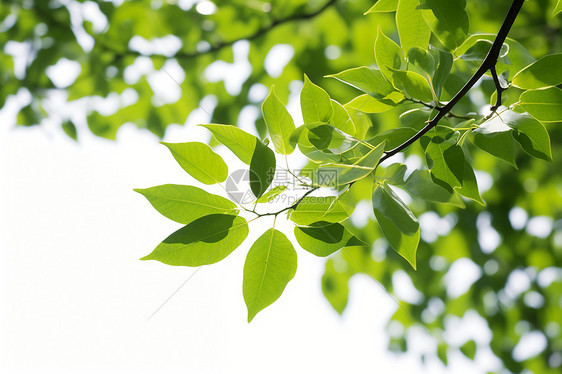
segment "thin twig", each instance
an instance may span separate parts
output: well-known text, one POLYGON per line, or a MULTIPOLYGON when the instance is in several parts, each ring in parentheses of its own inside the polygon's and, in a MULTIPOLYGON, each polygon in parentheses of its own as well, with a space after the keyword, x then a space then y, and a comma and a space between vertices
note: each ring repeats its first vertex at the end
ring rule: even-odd
POLYGON ((250 41, 258 38, 266 34, 270 31, 279 26, 291 22, 311 19, 319 15, 331 6, 335 4, 337 0, 329 0, 321 7, 309 13, 298 13, 284 18, 272 20, 270 24, 259 29, 249 35, 228 41, 216 43, 207 49, 202 51, 179 51, 172 56, 167 56, 159 54, 144 54, 138 51, 127 49, 120 50, 120 49, 110 45, 98 38, 96 38, 96 43, 104 49, 112 52, 115 54, 115 58, 118 59, 126 55, 131 56, 143 56, 161 58, 170 58, 187 59, 196 58, 205 55, 214 53, 231 46, 237 42, 242 40, 246 40, 250 41))

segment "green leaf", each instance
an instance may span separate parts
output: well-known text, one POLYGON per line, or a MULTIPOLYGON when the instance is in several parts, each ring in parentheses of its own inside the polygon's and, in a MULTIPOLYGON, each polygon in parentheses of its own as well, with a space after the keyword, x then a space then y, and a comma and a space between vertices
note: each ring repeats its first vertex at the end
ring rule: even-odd
POLYGON ((442 361, 445 366, 449 365, 448 364, 447 349, 448 348, 447 344, 439 344, 437 350, 437 354, 438 358, 442 361))
POLYGON ((363 14, 365 14, 377 12, 391 12, 396 11, 398 4, 398 0, 378 0, 368 11, 363 14))
POLYGON ((322 292, 333 308, 340 314, 342 314, 347 304, 348 300, 349 289, 348 285, 349 277, 346 273, 338 272, 335 268, 333 259, 329 259, 326 263, 325 270, 322 279, 322 292))
POLYGON ((274 197, 276 197, 285 191, 288 187, 284 185, 280 185, 271 189, 257 200, 257 203, 266 203, 270 202, 276 198, 274 197))
POLYGON ((229 148, 243 163, 250 165, 256 144, 256 137, 234 126, 217 124, 204 124, 206 125, 201 125, 210 131, 219 142, 229 148))
POLYGON ((143 195, 157 211, 166 217, 174 221, 184 224, 188 224, 201 217, 213 214, 229 214, 234 215, 238 213, 238 210, 233 202, 220 196, 208 193, 202 189, 192 186, 169 184, 142 189, 133 190, 143 195))
POLYGON ((360 111, 364 113, 381 113, 389 110, 395 107, 397 104, 390 100, 386 99, 378 99, 366 94, 357 97, 353 99, 345 105, 345 107, 354 109, 360 111))
POLYGON ((453 193, 452 192, 437 184, 433 181, 429 170, 418 170, 413 171, 407 179, 404 186, 407 192, 414 196, 430 202, 441 203, 449 203, 453 197, 453 193))
POLYGON ((446 140, 439 136, 434 136, 426 147, 426 157, 428 165, 431 171, 431 175, 434 181, 440 184, 452 192, 453 188, 462 186, 464 172, 464 155, 461 147, 456 144, 456 140, 453 138, 446 140))
POLYGON ((432 111, 424 108, 416 108, 418 109, 413 109, 405 112, 401 114, 399 118, 401 125, 406 127, 413 128, 419 130, 425 126, 431 120, 432 116, 432 111))
POLYGON ((415 46, 413 46, 408 50, 407 57, 408 62, 418 68, 422 70, 425 75, 429 77, 434 73, 436 65, 436 61, 431 52, 430 52, 425 49, 415 46))
MULTIPOLYGON (((482 62, 491 49, 493 42, 485 39, 479 39, 462 55, 459 57, 464 60, 469 61, 482 62)), ((502 61, 502 59, 504 63, 510 62, 506 58, 509 51, 509 46, 506 42, 501 47, 499 56, 498 61, 502 61)))
POLYGON ((390 188, 384 182, 376 188, 372 198, 374 213, 381 230, 383 234, 392 248, 405 259, 409 262, 412 267, 416 270, 416 254, 420 236, 420 230, 418 221, 409 209, 390 188))
POLYGON ((203 183, 209 185, 225 181, 228 175, 228 167, 221 157, 217 154, 206 144, 198 142, 176 143, 161 143, 169 149, 176 160, 183 169, 194 178, 203 183))
POLYGON ((274 86, 272 86, 269 94, 262 104, 262 114, 276 151, 281 154, 289 154, 293 152, 294 148, 290 143, 290 137, 295 128, 294 122, 288 111, 275 94, 274 90, 274 86))
POLYGON ((320 87, 312 83, 305 74, 304 81, 304 85, 300 97, 301 106, 303 118, 305 124, 319 122, 327 122, 331 119, 333 111, 330 96, 320 87))
MULTIPOLYGON (((499 64, 496 67, 499 73, 501 73, 502 65, 509 70, 511 79, 515 73, 524 68, 536 60, 525 47, 518 42, 510 38, 506 38, 505 42, 509 47, 509 51, 508 55, 511 65, 499 64)), ((470 35, 461 46, 454 51, 456 57, 464 54, 473 46, 481 40, 486 40, 492 43, 496 38, 497 34, 483 33, 470 35)))
POLYGON ((552 16, 554 16, 561 12, 562 10, 562 0, 558 0, 557 4, 554 10, 553 11, 552 16))
POLYGON ((438 64, 432 79, 433 84, 433 88, 438 99, 441 97, 441 93, 446 80, 451 70, 453 62, 453 57, 451 53, 442 50, 436 51, 432 50, 432 54, 434 55, 434 59, 438 64))
POLYGON ((72 121, 66 121, 61 124, 63 130, 67 136, 76 141, 78 140, 77 130, 76 127, 72 121))
POLYGON ((315 162, 321 163, 322 162, 336 162, 341 159, 340 155, 334 154, 328 150, 324 151, 317 148, 309 139, 310 132, 307 126, 303 125, 298 128, 292 136, 292 139, 298 139, 298 148, 306 157, 315 162))
POLYGON ((468 358, 471 360, 474 360, 477 348, 474 340, 468 340, 464 345, 460 347, 461 352, 468 358))
POLYGON ((372 200, 373 204, 379 211, 379 212, 392 221, 397 228, 403 233, 407 235, 413 235, 419 228, 419 223, 417 219, 409 209, 389 186, 385 181, 376 188, 372 200))
POLYGON ((385 180, 388 184, 395 185, 400 185, 404 184, 404 180, 405 174, 407 170, 407 165, 399 163, 395 163, 385 168, 378 166, 376 174, 376 180, 381 182, 385 180))
POLYGON ((548 161, 552 160, 551 148, 549 135, 546 129, 542 123, 525 113, 521 114, 514 112, 510 110, 506 110, 500 114, 502 121, 507 125, 514 130, 512 134, 515 139, 522 147, 525 152, 532 156, 548 161))
POLYGON ((402 144, 406 141, 414 136, 417 132, 417 130, 409 127, 397 127, 399 128, 390 129, 379 134, 374 137, 366 141, 372 144, 377 145, 386 140, 385 150, 389 150, 397 147, 402 144))
POLYGON ((290 212, 289 219, 299 225, 308 225, 318 221, 324 221, 333 223, 340 222, 348 218, 354 208, 342 203, 339 198, 335 196, 308 196, 302 199, 295 209, 290 212))
POLYGON ((270 185, 274 177, 276 165, 275 153, 258 139, 255 137, 255 147, 250 164, 250 187, 255 197, 259 198, 263 195, 270 185))
POLYGON ((385 143, 381 143, 369 151, 368 153, 352 164, 346 164, 330 163, 321 166, 316 173, 315 177, 317 185, 328 187, 334 187, 347 184, 363 178, 373 171, 378 163, 384 151, 385 143))
POLYGON ((473 142, 476 146, 498 158, 503 160, 517 168, 515 160, 515 155, 516 151, 514 139, 512 135, 512 129, 504 123, 498 115, 494 115, 491 119, 485 122, 477 129, 473 131, 474 137, 473 142))
POLYGON ((471 199, 484 206, 485 204, 480 195, 475 174, 473 169, 470 163, 465 158, 464 167, 464 173, 463 177, 462 186, 456 189, 457 193, 467 198, 471 199))
POLYGON ((248 226, 245 219, 238 216, 223 214, 213 214, 199 218, 173 233, 157 246, 152 253, 140 259, 143 260, 156 260, 169 265, 180 266, 189 266, 193 267, 215 263, 221 261, 239 246, 244 240, 248 233, 248 226))
POLYGON ((357 140, 356 140, 334 127, 323 123, 313 123, 305 125, 308 130, 307 134, 308 140, 311 144, 319 150, 329 151, 334 154, 342 153, 357 145, 357 140))
POLYGON ((379 26, 374 48, 376 61, 379 68, 383 75, 392 83, 393 81, 393 72, 389 69, 400 69, 404 61, 402 51, 398 45, 384 34, 382 30, 379 26))
POLYGON ((390 69, 393 73, 393 78, 398 87, 402 88, 407 96, 429 103, 433 101, 433 94, 430 86, 428 82, 424 77, 417 73, 409 71, 405 71, 390 69))
POLYGON ((421 10, 416 9, 420 1, 417 0, 399 0, 396 15, 396 22, 400 39, 400 43, 405 56, 412 47, 419 47, 424 50, 428 48, 428 46, 431 34, 431 30, 425 21, 421 10))
POLYGON ((334 100, 331 100, 333 110, 333 114, 331 119, 330 124, 336 128, 352 136, 355 135, 356 130, 353 122, 349 114, 345 108, 338 102, 334 100))
POLYGON ((542 122, 555 122, 562 121, 562 90, 556 87, 546 88, 548 89, 531 90, 521 93, 519 106, 522 108, 538 120, 542 122))
POLYGON ((420 0, 420 4, 419 9, 423 9, 422 13, 425 20, 435 35, 444 46, 451 50, 455 49, 462 45, 467 36, 469 27, 469 19, 464 7, 459 1, 443 0, 420 0))
POLYGON ((297 255, 291 243, 283 233, 272 228, 268 230, 261 236, 256 241, 251 247, 245 260, 243 275, 243 295, 248 311, 248 322, 252 321, 256 314, 274 302, 280 297, 289 281, 293 278, 296 273, 297 265, 297 255))
POLYGON ((296 240, 303 249, 319 257, 327 257, 343 247, 356 246, 367 246, 367 244, 357 238, 347 230, 344 226, 339 223, 332 223, 323 221, 319 221, 306 226, 296 226, 294 232, 296 240))
POLYGON ((395 90, 389 82, 385 79, 381 71, 376 69, 363 66, 360 67, 349 69, 333 75, 329 75, 326 77, 331 77, 340 80, 340 81, 358 89, 365 93, 377 98, 383 98, 395 90))
POLYGON ((520 71, 513 77, 512 84, 517 87, 524 89, 533 89, 558 85, 562 83, 562 69, 559 68, 562 66, 562 53, 547 55, 532 63, 520 71))

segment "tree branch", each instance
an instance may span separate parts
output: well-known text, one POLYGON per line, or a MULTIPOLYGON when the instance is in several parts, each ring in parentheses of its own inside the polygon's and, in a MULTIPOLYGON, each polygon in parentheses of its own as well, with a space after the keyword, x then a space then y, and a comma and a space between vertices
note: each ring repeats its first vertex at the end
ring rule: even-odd
POLYGON ((513 0, 512 4, 504 21, 488 53, 479 68, 469 80, 451 100, 443 108, 435 108, 439 111, 428 124, 412 137, 397 147, 384 153, 379 162, 379 164, 408 147, 437 125, 440 119, 449 113, 452 109, 468 92, 480 79, 489 69, 492 73, 496 85, 498 100, 494 106, 498 108, 501 103, 501 93, 503 89, 499 83, 495 69, 495 66, 499 57, 501 48, 525 0, 513 0))
POLYGON ((100 39, 96 39, 96 42, 103 48, 111 51, 115 53, 117 58, 127 55, 132 56, 142 56, 153 57, 190 59, 220 51, 224 48, 229 47, 239 41, 244 40, 250 41, 258 38, 266 34, 270 31, 281 25, 291 22, 311 19, 319 15, 331 6, 335 4, 337 0, 329 0, 321 7, 316 10, 309 13, 302 13, 294 14, 285 18, 273 20, 268 26, 264 26, 248 36, 224 42, 220 42, 203 51, 187 52, 189 51, 179 51, 172 56, 166 56, 158 54, 144 54, 140 52, 128 49, 121 51, 109 45, 100 39))

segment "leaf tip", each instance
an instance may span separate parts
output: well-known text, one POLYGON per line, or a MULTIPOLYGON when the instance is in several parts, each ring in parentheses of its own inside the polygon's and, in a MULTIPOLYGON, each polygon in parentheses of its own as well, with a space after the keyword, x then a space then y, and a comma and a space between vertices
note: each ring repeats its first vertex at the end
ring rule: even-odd
POLYGON ((412 262, 409 260, 408 261, 414 270, 415 271, 417 271, 417 266, 416 261, 414 258, 412 262))
POLYGON ((247 318, 248 324, 251 323, 251 322, 257 314, 257 312, 255 312, 248 310, 248 316, 247 318))

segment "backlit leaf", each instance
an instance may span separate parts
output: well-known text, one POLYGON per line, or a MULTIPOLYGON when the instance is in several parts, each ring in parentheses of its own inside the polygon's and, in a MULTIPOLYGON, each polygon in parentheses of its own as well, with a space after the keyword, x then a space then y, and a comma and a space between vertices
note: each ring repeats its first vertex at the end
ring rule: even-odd
POLYGON ((206 125, 201 125, 209 130, 217 140, 228 148, 243 162, 249 165, 251 162, 256 143, 256 137, 234 126, 217 124, 204 124, 206 125))
POLYGON ((308 225, 314 222, 321 221, 325 221, 333 223, 342 221, 348 218, 354 209, 341 201, 337 196, 308 196, 301 200, 296 208, 290 214, 290 219, 298 225, 308 225))
POLYGON ((276 161, 274 152, 259 140, 256 137, 255 146, 250 165, 250 187, 255 197, 259 198, 263 195, 270 185, 274 177, 276 165, 276 161))
POLYGON ((357 238, 347 230, 344 226, 339 223, 332 223, 324 221, 319 221, 306 226, 296 226, 294 231, 295 237, 300 246, 307 251, 317 256, 324 257, 328 256, 340 249, 344 247, 353 246, 367 246, 367 244, 357 238))
POLYGON ((219 262, 237 248, 244 240, 248 233, 248 226, 245 219, 238 216, 223 214, 213 214, 199 218, 173 233, 157 246, 155 250, 140 260, 156 260, 169 265, 194 267, 219 262))
POLYGON ((176 160, 183 169, 194 178, 203 183, 209 185, 225 181, 228 175, 228 167, 221 157, 217 154, 206 144, 198 142, 188 142, 186 143, 161 143, 169 149, 176 160))
POLYGON ((461 147, 457 145, 454 138, 447 140, 439 136, 434 136, 428 144, 426 148, 426 157, 428 165, 431 171, 431 175, 433 179, 444 187, 450 189, 461 186, 464 174, 464 155, 461 147))
POLYGON ((383 98, 395 90, 392 86, 384 77, 381 71, 376 69, 363 66, 360 67, 349 69, 333 75, 327 76, 329 77, 335 78, 368 94, 374 97, 383 98))
POLYGON ((352 164, 333 163, 322 165, 316 173, 316 183, 321 186, 332 187, 344 185, 365 177, 373 171, 378 163, 384 151, 385 142, 368 151, 368 153, 352 164))
POLYGON ((192 186, 169 184, 143 189, 135 189, 135 191, 145 196, 152 206, 159 212, 166 217, 179 223, 188 224, 193 221, 204 216, 214 214, 236 214, 238 211, 235 204, 229 200, 220 196, 208 193, 202 189, 192 186))
POLYGON ((481 149, 507 162, 516 168, 517 168, 515 161, 516 145, 512 134, 513 130, 508 126, 506 124, 499 114, 494 114, 492 118, 480 125, 479 128, 473 131, 474 137, 473 143, 481 149))
POLYGON ((391 12, 396 11, 398 3, 399 0, 378 0, 365 14, 377 12, 391 12))
POLYGON ((552 16, 554 16, 561 12, 562 10, 562 0, 558 0, 558 1, 554 10, 553 11, 552 16))
POLYGON ((460 46, 467 37, 469 26, 469 18, 464 8, 460 2, 449 0, 420 0, 419 9, 423 9, 423 16, 433 32, 442 44, 450 50, 453 50, 460 46))
POLYGON ((333 111, 330 96, 320 87, 311 82, 309 78, 305 75, 303 88, 300 97, 301 107, 304 123, 327 122, 331 119, 333 111))
POLYGON ((283 233, 272 228, 268 230, 261 236, 256 241, 251 247, 245 260, 243 275, 243 295, 248 311, 248 322, 251 322, 257 313, 273 303, 280 297, 289 281, 293 278, 296 273, 297 265, 297 255, 291 243, 283 233))
POLYGON ((532 63, 517 73, 513 78, 512 84, 517 87, 525 89, 533 89, 558 85, 562 83, 562 69, 559 68, 562 66, 562 53, 547 55, 532 63))
POLYGON ((529 90, 521 93, 519 106, 522 108, 538 120, 542 122, 555 122, 562 121, 562 90, 556 87, 551 87, 551 88, 535 90, 529 90))
POLYGON ((381 113, 389 110, 395 107, 397 105, 393 101, 386 99, 378 99, 367 94, 356 97, 345 105, 345 107, 354 109, 360 111, 364 113, 381 113))
POLYGON ((326 263, 325 270, 322 279, 322 291, 327 300, 328 300, 334 309, 340 314, 342 314, 347 304, 349 291, 348 282, 350 276, 345 273, 343 273, 336 270, 332 259, 329 259, 326 263))
POLYGON ((477 202, 482 205, 486 205, 485 204, 480 195, 479 189, 477 183, 476 177, 473 169, 470 163, 465 158, 464 168, 464 172, 463 179, 461 187, 456 189, 457 193, 465 197, 473 200, 477 202))
POLYGON ((411 47, 419 47, 423 49, 427 49, 431 34, 431 30, 423 17, 421 10, 417 9, 420 0, 399 0, 396 15, 396 22, 400 39, 400 42, 404 55, 407 55, 411 47))
POLYGON ((543 124, 532 117, 525 113, 521 114, 514 112, 510 110, 506 110, 500 114, 501 120, 507 125, 513 129, 513 136, 520 144, 525 152, 534 157, 540 158, 550 162, 552 158, 550 139, 547 131, 543 124))
POLYGON ((433 101, 433 94, 430 86, 426 78, 417 73, 409 71, 405 71, 390 69, 393 73, 393 78, 395 83, 399 88, 403 89, 407 96, 425 102, 429 103, 433 101))
POLYGON ((373 208, 376 219, 383 234, 392 248, 399 254, 408 261, 413 268, 416 269, 416 254, 420 236, 420 230, 418 221, 409 209, 388 186, 383 181, 382 185, 377 186, 373 195, 373 208))
POLYGON ((391 82, 393 82, 393 72, 389 69, 400 69, 404 61, 404 58, 400 47, 383 33, 381 28, 379 27, 375 44, 375 56, 378 67, 384 76, 391 82))
POLYGON ((262 113, 267 127, 276 151, 285 155, 293 152, 294 148, 290 143, 290 137, 295 129, 295 125, 291 116, 285 107, 277 97, 274 91, 274 86, 272 86, 269 94, 262 104, 262 113))
POLYGON ((331 100, 333 111, 332 117, 329 123, 336 128, 352 136, 355 135, 356 130, 353 122, 347 110, 338 102, 334 100, 331 100))

